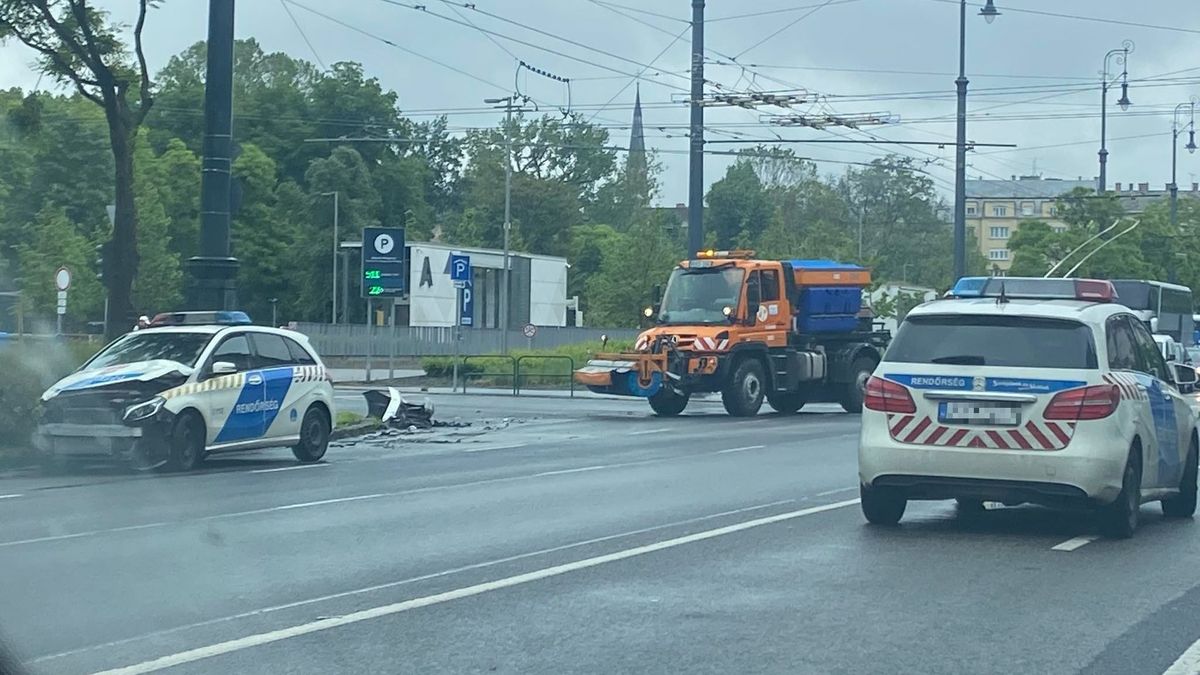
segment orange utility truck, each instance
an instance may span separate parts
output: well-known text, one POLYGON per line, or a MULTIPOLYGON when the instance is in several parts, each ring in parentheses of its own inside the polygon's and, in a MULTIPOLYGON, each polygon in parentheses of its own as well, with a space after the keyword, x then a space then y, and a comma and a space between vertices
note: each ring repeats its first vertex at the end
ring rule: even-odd
POLYGON ((672 273, 660 304, 645 309, 645 317, 655 325, 638 335, 633 352, 598 354, 575 373, 575 380, 595 392, 647 398, 652 409, 660 416, 679 415, 695 393, 720 392, 726 412, 739 417, 756 415, 764 400, 779 413, 794 413, 809 402, 838 402, 848 413, 861 411, 863 386, 882 357, 891 335, 874 327, 873 316, 862 308, 862 293, 870 282, 869 269, 827 260, 756 260, 753 251, 709 251, 679 264, 672 273))

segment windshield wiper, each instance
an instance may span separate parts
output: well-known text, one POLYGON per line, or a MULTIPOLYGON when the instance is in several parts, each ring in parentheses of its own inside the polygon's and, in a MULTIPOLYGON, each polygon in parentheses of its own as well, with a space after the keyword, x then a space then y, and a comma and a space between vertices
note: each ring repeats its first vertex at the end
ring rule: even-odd
POLYGON ((965 365, 975 365, 980 366, 985 365, 985 361, 984 357, 976 355, 953 355, 934 358, 930 362, 936 364, 965 365))

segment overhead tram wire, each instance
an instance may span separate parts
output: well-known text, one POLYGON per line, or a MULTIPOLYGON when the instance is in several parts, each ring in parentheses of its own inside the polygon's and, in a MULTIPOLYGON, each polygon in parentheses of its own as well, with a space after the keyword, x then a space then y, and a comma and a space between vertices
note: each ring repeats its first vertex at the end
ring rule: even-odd
MULTIPOLYGON (((836 0, 825 0, 825 2, 813 7, 809 11, 743 50, 731 59, 735 61, 748 52, 760 46, 821 10, 833 4, 836 0)), ((847 2, 854 2, 859 0, 840 0, 839 4, 843 4, 847 2)))
MULTIPOLYGON (((505 40, 597 68, 628 77, 634 77, 631 74, 604 64, 586 59, 482 27, 474 28, 505 40)), ((546 32, 490 13, 484 13, 501 20, 553 38, 592 52, 599 53, 614 59, 640 66, 644 64, 608 51, 600 49, 546 32)), ((460 25, 473 28, 470 24, 446 15, 433 12, 424 5, 414 5, 398 0, 377 0, 390 5, 411 9, 460 25)), ((649 80, 658 85, 686 92, 686 88, 649 80)))
MULTIPOLYGON (((587 121, 590 123, 603 111, 633 83, 639 81, 639 77, 645 72, 645 69, 629 80, 602 105, 587 121)), ((649 68, 662 57, 686 34, 691 31, 691 27, 687 26, 650 61, 645 68, 649 68)))
POLYGON ((280 0, 280 5, 288 16, 312 54, 322 71, 326 71, 327 67, 319 55, 313 44, 308 37, 288 5, 284 0, 280 0))
MULTIPOLYGON (((1175 26, 1159 25, 1116 19, 1078 15, 1015 7, 1007 4, 1003 7, 1005 13, 1020 13, 1050 17, 1141 28, 1196 34, 1200 34, 1200 29, 1192 29, 1175 26)), ((960 0, 926 0, 930 2, 958 5, 960 0)), ((983 7, 976 3, 967 3, 973 7, 983 7)))
POLYGON ((814 8, 820 9, 829 6, 843 4, 860 1, 858 0, 831 0, 828 2, 770 10, 706 19, 706 23, 713 23, 743 19, 771 15, 801 11, 814 8))
POLYGON ((465 15, 459 11, 458 7, 453 3, 447 3, 455 14, 468 24, 474 28, 493 44, 510 56, 515 61, 520 62, 521 60, 514 52, 500 42, 486 31, 484 31, 473 22, 465 15))

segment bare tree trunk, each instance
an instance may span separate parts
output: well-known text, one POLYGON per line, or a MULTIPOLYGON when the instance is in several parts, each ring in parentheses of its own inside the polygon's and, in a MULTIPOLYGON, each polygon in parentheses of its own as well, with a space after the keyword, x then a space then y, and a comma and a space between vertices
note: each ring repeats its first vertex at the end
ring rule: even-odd
POLYGON ((105 336, 111 339, 127 332, 136 320, 138 308, 133 307, 132 296, 132 287, 138 265, 136 234, 137 230, 137 213, 134 195, 134 177, 133 144, 135 130, 117 113, 109 113, 109 130, 115 169, 115 215, 111 241, 107 244, 103 272, 109 303, 108 323, 105 327, 105 336))

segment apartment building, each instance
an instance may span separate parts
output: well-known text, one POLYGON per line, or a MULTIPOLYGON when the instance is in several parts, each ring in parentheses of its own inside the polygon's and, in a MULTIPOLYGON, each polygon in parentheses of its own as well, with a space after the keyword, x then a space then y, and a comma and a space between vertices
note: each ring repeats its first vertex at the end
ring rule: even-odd
MULTIPOLYGON (((1096 189, 1096 180, 1065 180, 1035 176, 1013 176, 1012 180, 966 180, 966 227, 973 232, 981 253, 988 261, 992 274, 1005 275, 1012 264, 1012 254, 1008 247, 1008 242, 1023 220, 1042 220, 1057 230, 1067 225, 1058 219, 1057 199, 1076 188, 1096 189)), ((1143 212, 1149 204, 1168 198, 1169 193, 1166 185, 1160 190, 1152 190, 1149 183, 1114 183, 1111 191, 1118 196, 1127 213, 1134 214, 1143 212)), ((1178 187, 1180 198, 1200 198, 1200 184, 1193 182, 1190 186, 1182 184, 1178 187)))

